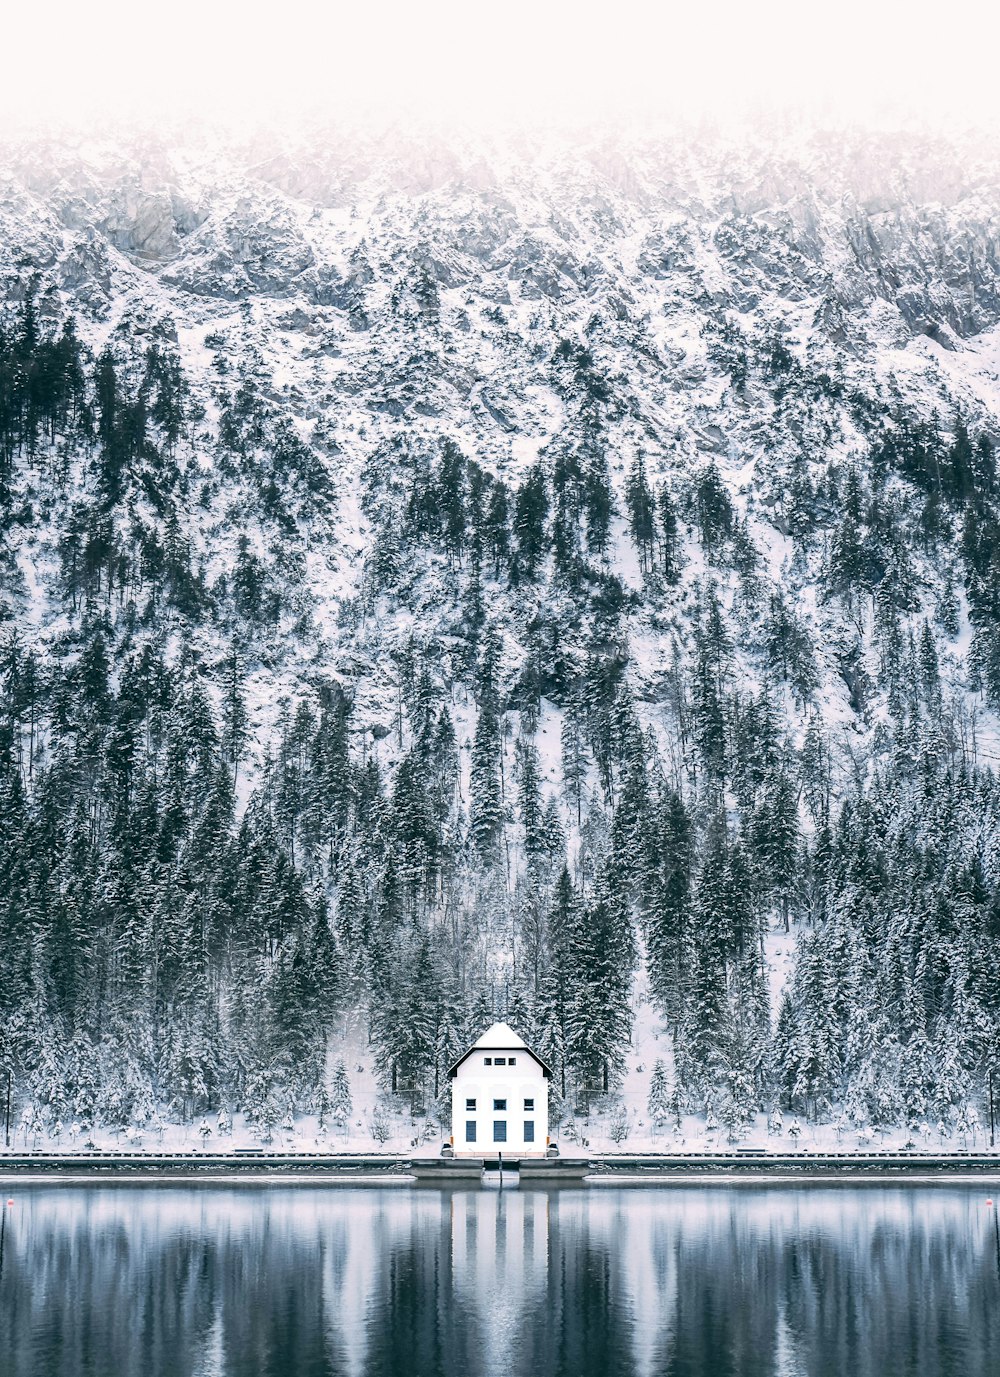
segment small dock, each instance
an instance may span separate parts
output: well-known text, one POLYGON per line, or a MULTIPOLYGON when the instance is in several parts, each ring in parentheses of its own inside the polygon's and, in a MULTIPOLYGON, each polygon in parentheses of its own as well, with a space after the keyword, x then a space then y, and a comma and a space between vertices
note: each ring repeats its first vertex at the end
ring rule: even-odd
POLYGON ((457 1184, 462 1185, 480 1181, 486 1167, 485 1158, 467 1158, 437 1157, 435 1158, 419 1158, 411 1161, 410 1170, 419 1182, 441 1185, 457 1184))
POLYGON ((504 1185, 531 1184, 553 1184, 571 1181, 582 1183, 592 1170, 590 1160, 585 1158, 502 1158, 490 1156, 477 1158, 450 1158, 414 1159, 411 1163, 411 1171, 418 1181, 441 1185, 466 1184, 471 1181, 481 1181, 487 1184, 499 1184, 502 1175, 504 1185))

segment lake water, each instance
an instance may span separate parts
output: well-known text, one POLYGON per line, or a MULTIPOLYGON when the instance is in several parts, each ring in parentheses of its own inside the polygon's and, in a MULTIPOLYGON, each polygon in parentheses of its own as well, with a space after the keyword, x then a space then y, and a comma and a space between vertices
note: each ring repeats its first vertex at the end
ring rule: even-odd
POLYGON ((490 1377, 691 1377, 993 1377, 1000 1372, 1000 1223, 986 1187, 673 1187, 654 1189, 464 1190, 259 1186, 17 1186, 3 1216, 0 1273, 0 1372, 5 1377, 490 1377))

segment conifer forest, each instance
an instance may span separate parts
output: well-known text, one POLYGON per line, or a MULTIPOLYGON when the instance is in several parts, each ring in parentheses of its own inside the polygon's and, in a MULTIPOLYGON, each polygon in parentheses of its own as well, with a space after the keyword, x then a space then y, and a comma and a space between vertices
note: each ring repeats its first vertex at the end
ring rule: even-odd
POLYGON ((286 1116, 349 1117, 355 1062, 371 1062, 385 1106, 447 1121, 448 1067, 495 1018, 511 1023, 552 1067, 553 1121, 571 1125, 583 1106, 614 1110, 625 1076, 642 1062, 646 1124, 713 1115, 736 1141, 758 1115, 948 1132, 988 1113, 988 1080, 1000 1051, 1000 237, 943 141, 842 149, 817 137, 808 149, 733 149, 439 150, 417 161, 374 144, 227 146, 218 176, 205 149, 134 151, 155 170, 134 176, 128 157, 49 150, 44 177, 28 151, 0 150, 11 198, 0 237, 0 1090, 9 1072, 18 1124, 126 1128, 239 1115, 265 1135, 286 1116), (890 204, 867 193, 864 159, 900 167, 890 204), (640 1007, 659 1029, 655 1048, 636 1039, 640 1007))

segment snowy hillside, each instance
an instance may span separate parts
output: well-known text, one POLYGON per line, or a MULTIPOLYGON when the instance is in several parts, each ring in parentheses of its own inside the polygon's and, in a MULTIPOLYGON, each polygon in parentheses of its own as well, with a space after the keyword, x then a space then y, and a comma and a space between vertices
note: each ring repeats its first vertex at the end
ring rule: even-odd
POLYGON ((734 1137, 775 1106, 813 1121, 963 1131, 978 1112, 1000 1030, 997 778, 1000 689, 1000 161, 989 144, 910 135, 781 130, 736 142, 719 134, 484 140, 317 129, 309 137, 164 135, 25 141, 0 148, 0 855, 0 1069, 11 1068, 26 1125, 114 1129, 233 1113, 265 1135, 291 1112, 372 1134, 399 1109, 433 1118, 450 1060, 496 1016, 521 1029, 554 1066, 563 1131, 644 1134, 707 1112, 734 1137))

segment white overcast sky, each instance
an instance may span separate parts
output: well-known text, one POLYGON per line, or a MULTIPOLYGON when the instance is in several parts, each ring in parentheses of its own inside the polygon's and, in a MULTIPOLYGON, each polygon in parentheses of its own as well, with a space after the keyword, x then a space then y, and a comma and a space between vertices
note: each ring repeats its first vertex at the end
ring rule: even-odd
POLYGON ((395 112, 401 107, 472 122, 666 111, 727 115, 749 105, 814 106, 860 118, 897 105, 933 124, 991 117, 997 109, 997 70, 1000 65, 1000 4, 976 0, 804 0, 692 0, 685 4, 627 0, 499 0, 491 5, 454 0, 331 0, 323 5, 312 0, 172 0, 152 6, 124 0, 7 0, 0 36, 7 50, 0 93, 0 116, 86 118, 92 111, 229 114, 239 119, 302 105, 395 112))

